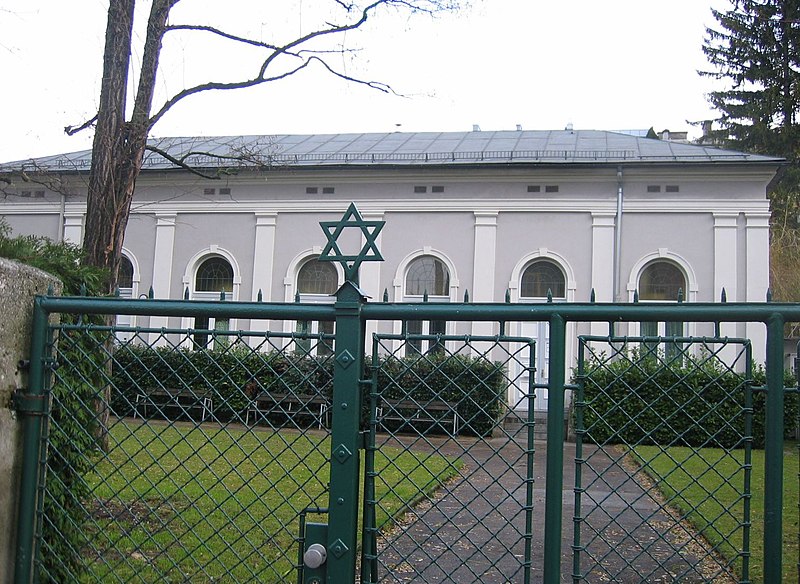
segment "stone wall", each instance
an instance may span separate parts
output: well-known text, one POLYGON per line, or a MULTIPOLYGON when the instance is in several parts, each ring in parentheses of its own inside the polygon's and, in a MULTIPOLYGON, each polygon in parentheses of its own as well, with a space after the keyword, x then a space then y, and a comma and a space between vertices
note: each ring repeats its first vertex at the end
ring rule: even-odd
POLYGON ((0 257, 0 584, 12 583, 15 560, 17 502, 21 461, 21 436, 22 424, 14 412, 12 403, 14 391, 25 386, 27 382, 27 374, 18 367, 20 360, 27 359, 29 355, 33 298, 35 294, 46 294, 49 285, 58 293, 61 289, 61 283, 52 276, 39 270, 0 257))

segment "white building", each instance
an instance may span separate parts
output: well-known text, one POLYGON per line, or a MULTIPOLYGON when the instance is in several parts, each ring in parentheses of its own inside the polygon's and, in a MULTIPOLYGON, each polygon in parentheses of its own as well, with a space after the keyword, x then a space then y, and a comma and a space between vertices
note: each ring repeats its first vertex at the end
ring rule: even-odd
MULTIPOLYGON (((420 301, 426 291, 431 301, 462 302, 466 290, 473 302, 503 302, 508 291, 512 302, 544 302, 549 289, 555 301, 588 301, 593 291, 597 302, 630 301, 638 289, 641 302, 675 300, 680 288, 687 302, 718 302, 724 287, 728 301, 764 301, 768 286, 769 260, 767 187, 782 159, 601 131, 519 131, 488 132, 356 134, 162 139, 152 143, 177 158, 191 151, 186 163, 210 175, 230 165, 229 154, 245 156, 232 173, 217 180, 203 178, 150 152, 138 181, 125 241, 126 273, 124 293, 137 296, 153 288, 157 298, 182 298, 187 288, 190 298, 218 298, 222 288, 235 300, 293 301, 296 294, 307 301, 326 301, 344 277, 337 265, 314 261, 326 241, 318 221, 338 219, 353 200, 365 218, 386 221, 378 243, 385 262, 362 265, 361 288, 378 301, 386 290, 390 301, 420 301)), ((1 165, 0 172, 22 165, 59 174, 65 194, 24 185, 0 202, 0 213, 16 232, 82 241, 89 151, 1 165)), ((449 322, 409 323, 409 331, 484 333, 494 331, 491 324, 474 323, 466 330, 449 322)), ((723 334, 748 337, 763 352, 763 326, 723 325, 723 334)), ((546 325, 526 324, 508 332, 545 340, 546 325)), ((632 323, 627 333, 676 332, 654 323, 644 327, 632 323)), ((246 330, 264 323, 230 322, 208 324, 246 330)), ((317 324, 284 322, 284 331, 317 324)), ((546 362, 546 342, 539 342, 539 363, 546 362)), ((708 334, 681 323, 685 334, 708 334)))

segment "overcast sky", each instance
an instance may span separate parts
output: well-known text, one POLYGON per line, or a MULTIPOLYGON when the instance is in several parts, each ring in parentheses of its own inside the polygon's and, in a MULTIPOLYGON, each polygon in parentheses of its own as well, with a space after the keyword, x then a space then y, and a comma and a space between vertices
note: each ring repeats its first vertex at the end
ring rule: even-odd
MULTIPOLYGON (((713 82, 696 74, 707 65, 701 50, 705 27, 714 23, 710 7, 727 8, 724 0, 474 0, 468 10, 435 18, 383 14, 362 31, 348 34, 347 46, 362 48, 356 57, 337 55, 331 61, 353 74, 389 83, 402 97, 388 95, 330 78, 319 68, 288 81, 257 89, 197 96, 177 105, 153 130, 155 136, 470 130, 475 123, 485 130, 514 129, 518 123, 525 129, 561 129, 569 122, 577 129, 666 129, 699 133, 686 122, 714 117, 705 97, 713 82)), ((107 0, 4 0, 0 13, 0 70, 3 74, 0 162, 85 149, 91 146, 91 132, 66 138, 63 127, 78 124, 94 115, 98 100, 107 0)), ((277 3, 254 0, 182 0, 173 16, 172 23, 222 22, 236 30, 269 37, 276 34, 297 35, 313 26, 314 6, 325 0, 281 0, 282 14, 268 13, 277 3)), ((206 76, 205 80, 234 74, 248 58, 209 46, 197 47, 187 42, 172 42, 164 50, 165 78, 159 86, 164 93, 206 76)))

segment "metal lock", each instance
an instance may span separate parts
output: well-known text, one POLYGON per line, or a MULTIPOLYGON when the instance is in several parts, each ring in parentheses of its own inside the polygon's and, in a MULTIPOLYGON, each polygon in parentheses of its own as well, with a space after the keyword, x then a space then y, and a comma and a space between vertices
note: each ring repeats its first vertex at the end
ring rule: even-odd
POLYGON ((316 569, 322 566, 325 562, 327 558, 327 551, 323 544, 315 543, 309 546, 303 555, 303 559, 305 566, 311 569, 316 569))

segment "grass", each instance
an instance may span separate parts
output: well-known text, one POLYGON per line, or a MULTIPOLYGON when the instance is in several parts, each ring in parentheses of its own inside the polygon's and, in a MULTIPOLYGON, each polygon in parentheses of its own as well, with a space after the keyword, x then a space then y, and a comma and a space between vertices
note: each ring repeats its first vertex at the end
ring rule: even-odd
MULTIPOLYGON (((193 582, 237 581, 284 582, 291 580, 297 560, 300 512, 309 507, 327 507, 329 439, 324 433, 292 431, 246 431, 215 427, 211 429, 125 422, 116 423, 111 430, 111 448, 87 479, 93 491, 85 547, 81 552, 89 566, 88 581, 193 582)), ((376 454, 375 466, 383 480, 377 483, 377 526, 383 525, 458 472, 459 462, 441 456, 385 448, 376 454)), ((310 514, 308 520, 327 522, 325 516, 310 514)))
MULTIPOLYGON (((743 542, 744 501, 741 496, 744 478, 744 450, 729 451, 709 448, 696 450, 689 448, 674 447, 662 449, 656 446, 640 446, 633 449, 638 461, 653 479, 670 504, 686 516, 698 531, 729 560, 735 559, 734 564, 741 577, 742 559, 739 555, 743 542)), ((795 444, 786 447, 784 455, 783 550, 783 581, 794 581, 797 575, 798 545, 798 452, 795 444)), ((749 574, 752 582, 763 582, 764 492, 764 450, 752 451, 750 550, 751 554, 749 574)))

